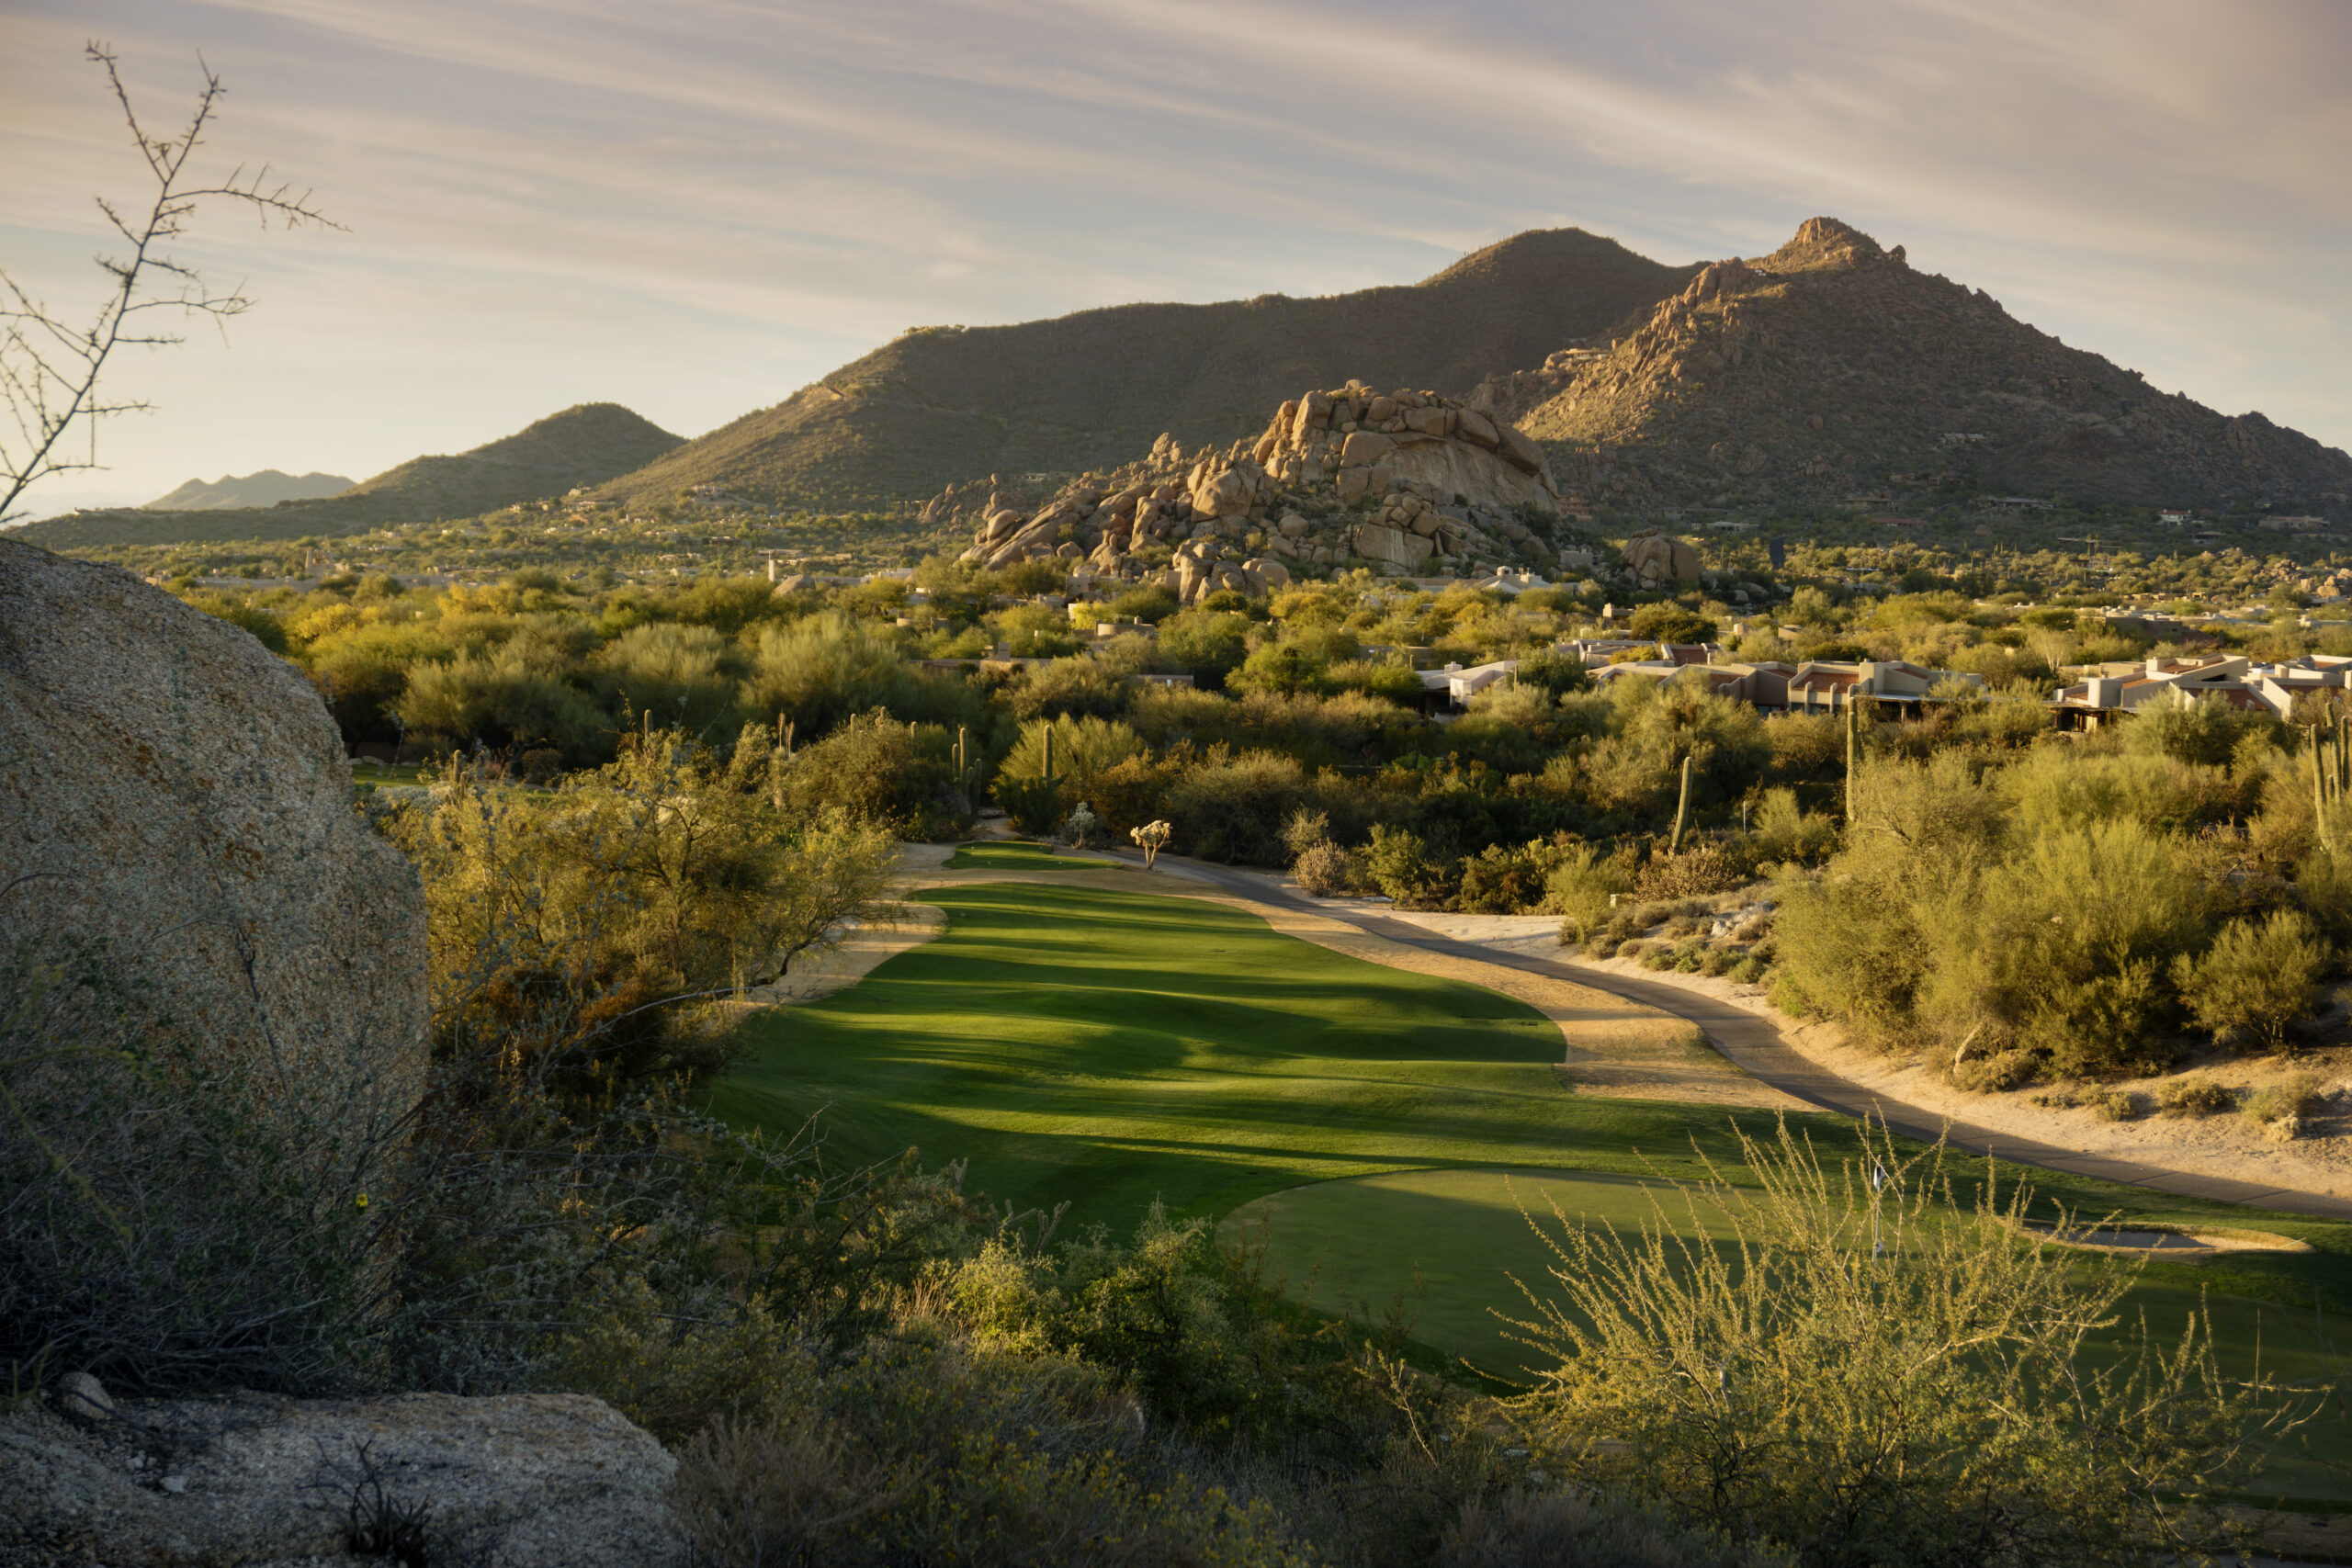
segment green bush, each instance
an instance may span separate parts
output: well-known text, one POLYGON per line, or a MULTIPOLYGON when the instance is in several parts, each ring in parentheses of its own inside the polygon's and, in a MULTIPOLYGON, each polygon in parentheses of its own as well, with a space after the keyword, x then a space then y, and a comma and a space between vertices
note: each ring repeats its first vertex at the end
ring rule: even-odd
POLYGON ((1623 852, 1604 859, 1590 846, 1568 848, 1545 878, 1545 901, 1550 910, 1563 915, 1562 941, 1585 942, 1609 919, 1619 897, 1631 892, 1630 854, 1623 852))
POLYGON ((2174 960, 2173 976, 2192 1016, 2220 1042, 2241 1034, 2274 1052, 2285 1049, 2288 1030, 2312 1011, 2319 983, 2334 958, 2311 919, 2299 910, 2282 909, 2259 921, 2231 920, 2202 955, 2181 954, 2174 960))
POLYGON ((994 799, 1016 829, 1032 838, 1049 838, 1064 818, 1064 785, 1057 779, 1001 773, 993 785, 994 799))
POLYGON ((2251 1089, 2239 1107, 2247 1117, 2261 1124, 2298 1123, 2317 1111, 2324 1102, 2323 1076, 2312 1072, 2301 1072, 2251 1089))
POLYGON ((2231 1090, 2205 1077, 2190 1076, 2165 1080, 2157 1089, 2155 1099, 2158 1113, 2165 1116, 2201 1118, 2224 1112, 2236 1108, 2236 1098, 2231 1090))
POLYGON ((2033 1194, 2014 1187, 1998 1205, 1987 1183, 1969 1208, 1956 1206, 1935 1152, 1908 1159, 1873 1131, 1843 1160, 1827 1159, 1784 1127, 1773 1145, 1743 1138, 1739 1160, 1753 1184, 1704 1183, 1659 1200, 1658 1219, 1636 1238, 1606 1227, 1542 1226, 1559 1256, 1547 1293, 1532 1293, 1519 1332, 1544 1358, 1535 1385, 1512 1406, 1528 1448, 1577 1460, 1586 1481, 1616 1485, 1684 1526, 1783 1545, 1799 1563, 1853 1568, 1920 1563, 2116 1564, 2226 1544, 2227 1523, 2178 1510, 2175 1495, 2251 1474, 2258 1449, 2312 1418, 2318 1402, 2270 1382, 2222 1378, 2200 1319, 2185 1342, 2139 1333, 2091 1354, 2137 1272, 2016 1240, 2033 1194), (1689 1203, 1733 1245, 1690 1246, 1671 1218, 1689 1203))
POLYGON ((1728 972, 1728 977, 1739 985, 1757 985, 1761 983, 1767 972, 1767 963, 1760 957, 1752 953, 1737 961, 1728 972))

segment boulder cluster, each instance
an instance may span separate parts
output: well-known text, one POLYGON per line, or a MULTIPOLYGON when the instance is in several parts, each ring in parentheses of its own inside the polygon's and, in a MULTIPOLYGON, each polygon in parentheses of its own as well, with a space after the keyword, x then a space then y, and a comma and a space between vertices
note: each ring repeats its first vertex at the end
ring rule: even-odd
POLYGON ((1284 400, 1260 435, 1190 457, 1166 434, 1146 457, 1108 475, 1086 475, 1040 504, 1026 504, 996 487, 979 502, 972 487, 951 487, 925 509, 934 517, 977 507, 980 519, 966 559, 994 570, 1023 559, 1057 557, 1104 577, 1159 575, 1189 604, 1227 587, 1263 592, 1263 583, 1360 563, 1398 570, 1430 566, 1559 566, 1559 558, 1544 534, 1561 513, 1560 501, 1543 451, 1520 433, 1452 400, 1410 389, 1384 393, 1354 382, 1284 400))

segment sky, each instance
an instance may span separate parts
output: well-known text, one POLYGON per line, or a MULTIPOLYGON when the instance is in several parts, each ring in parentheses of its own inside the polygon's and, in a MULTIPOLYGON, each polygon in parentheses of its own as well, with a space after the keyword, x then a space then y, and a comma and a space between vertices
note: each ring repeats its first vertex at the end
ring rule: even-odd
POLYGON ((38 511, 148 501, 185 480, 269 468, 366 477, 420 453, 462 451, 577 401, 616 400, 686 436, 769 404, 913 325, 1006 323, 1118 302, 1326 294, 1429 276, 1465 252, 1526 229, 1577 225, 1669 264, 1770 252, 1807 216, 1830 214, 2000 299, 2013 314, 2231 414, 2249 410, 2351 447, 2352 5, 2259 0, 0 0, 0 267, 64 316, 96 309, 107 242, 94 197, 141 204, 144 173, 85 41, 109 43, 153 130, 185 118, 207 62, 229 89, 198 162, 215 174, 266 162, 346 229, 265 231, 228 205, 200 210, 175 254, 256 301, 248 314, 111 366, 110 394, 154 405, 98 429, 99 474, 61 476, 30 494, 38 511))

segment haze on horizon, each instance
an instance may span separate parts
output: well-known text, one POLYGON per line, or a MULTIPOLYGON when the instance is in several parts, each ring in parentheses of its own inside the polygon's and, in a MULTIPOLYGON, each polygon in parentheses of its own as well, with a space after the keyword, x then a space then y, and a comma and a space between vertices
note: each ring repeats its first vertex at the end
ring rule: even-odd
POLYGON ((1010 322, 1112 303, 1329 293, 1426 277, 1465 252, 1528 228, 1577 225, 1670 263, 1768 252, 1816 212, 1852 221, 1928 269, 1989 289, 2017 316, 2232 414, 2254 408, 2332 445, 2352 446, 2352 308, 2339 281, 2352 226, 2352 10, 2326 0, 2039 6, 2017 0, 1669 0, 1657 6, 1260 3, 1256 0, 881 0, 881 4, 454 0, 0 0, 0 264, 73 316, 98 297, 96 194, 138 199, 136 159, 82 43, 107 39, 158 127, 186 113, 199 49, 230 87, 213 152, 274 163, 352 231, 261 235, 227 208, 200 218, 186 254, 259 301, 229 333, 120 363, 110 389, 158 404, 101 433, 105 473, 51 480, 34 510, 150 500, 187 479, 273 468, 369 475, 414 455, 467 449, 572 402, 612 400, 688 436, 768 404, 913 324, 1010 322))

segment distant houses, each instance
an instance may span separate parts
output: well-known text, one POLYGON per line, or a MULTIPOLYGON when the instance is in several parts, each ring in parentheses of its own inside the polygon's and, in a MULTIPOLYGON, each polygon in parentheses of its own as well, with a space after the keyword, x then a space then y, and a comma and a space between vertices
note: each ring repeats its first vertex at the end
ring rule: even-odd
MULTIPOLYGON (((1950 693, 1955 684, 1982 691, 1981 675, 1923 668, 1900 660, 1726 661, 1719 645, 1663 644, 1616 639, 1584 639, 1557 644, 1559 650, 1578 653, 1599 685, 1630 678, 1668 679, 1696 670, 1716 694, 1749 703, 1767 712, 1840 713, 1860 699, 1916 708, 1942 699, 1937 689, 1950 693), (1647 651, 1655 657, 1623 657, 1647 651)), ((1502 660, 1468 668, 1456 665, 1420 673, 1426 693, 1460 707, 1474 694, 1515 675, 1518 660, 1502 660)))
POLYGON ((2202 658, 2149 658, 2142 664, 2100 666, 2099 672, 2052 693, 2051 703, 2066 722, 2092 728, 2103 716, 2126 714, 2177 693, 2190 700, 2219 700, 2240 707, 2260 707, 2286 718, 2298 694, 2352 686, 2352 657, 2311 654, 2278 662, 2258 663, 2245 656, 2213 656, 2202 658))

